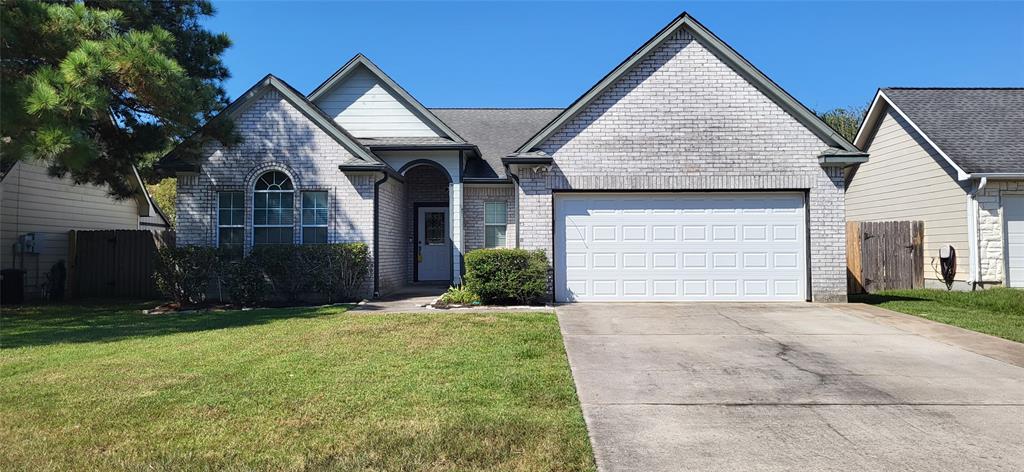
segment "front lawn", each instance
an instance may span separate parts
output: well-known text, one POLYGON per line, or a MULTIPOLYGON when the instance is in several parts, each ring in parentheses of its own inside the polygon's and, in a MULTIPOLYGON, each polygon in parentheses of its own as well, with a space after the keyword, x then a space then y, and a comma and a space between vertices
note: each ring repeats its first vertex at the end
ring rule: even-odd
POLYGON ((573 471, 594 469, 592 455, 555 316, 549 313, 376 315, 347 312, 345 307, 306 308, 144 315, 138 306, 86 305, 4 309, 0 323, 0 459, 1 470, 193 469, 274 470, 516 470, 573 471))
POLYGON ((922 289, 918 290, 902 290, 881 292, 877 294, 851 296, 850 301, 877 305, 890 310, 901 312, 1019 342, 1024 342, 1024 290, 1004 288, 991 289, 968 292, 922 289))

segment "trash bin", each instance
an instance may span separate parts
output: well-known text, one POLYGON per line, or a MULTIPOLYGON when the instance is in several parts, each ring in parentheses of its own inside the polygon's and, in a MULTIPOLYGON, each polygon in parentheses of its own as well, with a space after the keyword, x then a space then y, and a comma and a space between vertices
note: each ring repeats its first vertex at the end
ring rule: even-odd
POLYGON ((24 277, 25 271, 20 269, 4 269, 0 271, 0 304, 7 305, 21 304, 24 300, 24 277))

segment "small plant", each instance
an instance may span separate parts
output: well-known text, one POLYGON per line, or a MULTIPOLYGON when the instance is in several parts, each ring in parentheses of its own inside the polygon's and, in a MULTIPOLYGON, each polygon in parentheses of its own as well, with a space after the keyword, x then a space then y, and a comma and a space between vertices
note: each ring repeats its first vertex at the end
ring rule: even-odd
POLYGON ((438 304, 443 306, 460 305, 468 305, 479 304, 480 300, 478 296, 463 285, 458 287, 452 286, 438 299, 438 304))
POLYGON ((207 290, 217 262, 216 250, 212 248, 199 246, 188 246, 174 247, 166 246, 158 249, 158 259, 154 276, 157 287, 163 295, 172 300, 180 306, 193 305, 201 303, 206 299, 207 290))
POLYGON ((484 304, 526 304, 536 302, 548 292, 548 262, 544 251, 531 251, 520 249, 480 249, 469 253, 466 257, 467 272, 464 279, 466 289, 479 296, 484 304))

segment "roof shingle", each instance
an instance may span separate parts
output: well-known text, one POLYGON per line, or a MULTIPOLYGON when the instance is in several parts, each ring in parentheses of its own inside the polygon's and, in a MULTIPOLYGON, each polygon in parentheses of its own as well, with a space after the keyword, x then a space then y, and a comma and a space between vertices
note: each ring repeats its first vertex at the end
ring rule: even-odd
POLYGON ((1024 88, 883 88, 884 94, 948 156, 966 173, 1015 173, 1024 172, 1024 93, 1024 88))
POLYGON ((505 169, 501 162, 502 158, 513 152, 525 141, 556 117, 563 110, 558 108, 431 108, 430 110, 468 142, 477 145, 482 155, 482 160, 472 160, 466 163, 465 176, 469 178, 506 178, 505 169))

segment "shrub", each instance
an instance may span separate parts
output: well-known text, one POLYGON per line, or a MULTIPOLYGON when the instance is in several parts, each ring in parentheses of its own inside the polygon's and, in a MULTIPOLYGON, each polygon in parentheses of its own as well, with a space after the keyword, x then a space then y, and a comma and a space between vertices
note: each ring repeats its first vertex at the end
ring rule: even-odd
POLYGON ((464 286, 455 287, 453 286, 448 289, 438 300, 438 304, 443 306, 452 305, 470 305, 475 303, 479 303, 480 300, 478 296, 464 286))
POLYGON ((352 300, 356 298, 370 270, 370 255, 368 246, 363 243, 344 243, 336 244, 304 246, 308 249, 305 254, 308 266, 313 275, 309 289, 327 297, 330 301, 341 300, 352 300))
POLYGON ((244 306, 257 306, 266 299, 267 281, 264 272, 251 257, 239 258, 232 254, 222 253, 220 259, 220 268, 218 272, 223 288, 232 302, 244 306))
POLYGON ((268 245, 255 247, 245 259, 249 262, 251 267, 262 270, 268 280, 275 294, 289 302, 296 302, 308 286, 312 274, 305 265, 305 260, 302 256, 302 249, 308 246, 287 245, 268 245))
POLYGON ((340 299, 347 300, 355 298, 369 271, 369 250, 367 245, 362 243, 343 243, 339 244, 262 246, 255 248, 246 259, 251 261, 251 266, 262 271, 278 296, 290 302, 296 301, 305 293, 316 293, 332 301, 340 299))
POLYGON ((523 304, 537 301, 547 293, 548 273, 548 261, 543 251, 530 251, 519 249, 481 249, 468 253, 465 260, 467 272, 464 278, 466 288, 480 297, 482 302, 488 304, 523 304))
POLYGON ((181 306, 198 304, 205 300, 210 279, 214 272, 214 267, 217 261, 215 248, 196 246, 188 246, 172 247, 166 246, 158 249, 158 258, 156 270, 154 277, 158 290, 165 296, 181 306))

